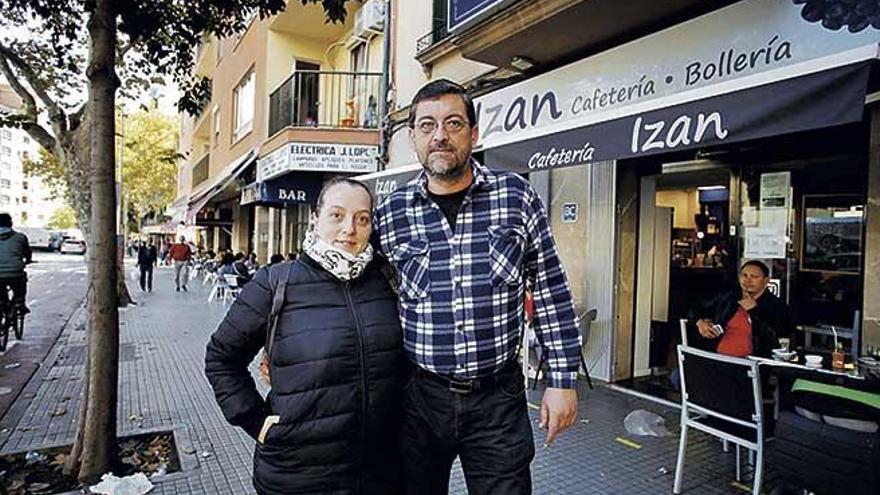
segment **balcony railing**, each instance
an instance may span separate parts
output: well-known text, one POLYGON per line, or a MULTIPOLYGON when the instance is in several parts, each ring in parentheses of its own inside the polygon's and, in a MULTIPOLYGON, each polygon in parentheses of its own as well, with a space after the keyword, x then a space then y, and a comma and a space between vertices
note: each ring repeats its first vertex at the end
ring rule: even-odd
POLYGON ((423 36, 417 40, 416 52, 416 56, 418 56, 440 42, 449 37, 449 33, 445 24, 441 24, 436 26, 431 32, 423 36))
POLYGON ((269 110, 269 136, 273 135, 286 127, 356 128, 369 129, 378 128, 380 121, 379 109, 381 80, 381 73, 309 71, 298 71, 292 75, 270 95, 269 110))
POLYGON ((208 179, 209 173, 209 162, 210 154, 207 153, 193 166, 191 178, 191 189, 195 189, 196 186, 208 179))

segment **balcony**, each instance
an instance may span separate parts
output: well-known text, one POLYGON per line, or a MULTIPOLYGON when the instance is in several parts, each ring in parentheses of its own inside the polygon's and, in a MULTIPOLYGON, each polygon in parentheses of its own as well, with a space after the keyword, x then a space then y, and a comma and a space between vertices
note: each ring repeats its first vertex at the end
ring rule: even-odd
POLYGON ((332 72, 320 71, 299 71, 292 75, 271 93, 269 104, 269 137, 288 127, 334 129, 378 129, 380 122, 379 108, 381 81, 381 73, 332 72))
POLYGON ((197 186, 209 178, 209 173, 210 153, 206 153, 192 168, 191 183, 191 191, 196 189, 197 186))
POLYGON ((197 76, 207 76, 212 73, 217 63, 217 50, 216 43, 220 42, 213 37, 204 33, 200 38, 198 43, 195 48, 195 62, 193 74, 197 76))
POLYGON ((417 40, 416 45, 416 58, 421 59, 429 50, 450 37, 449 33, 445 24, 441 23, 439 25, 435 25, 434 29, 429 33, 417 40))

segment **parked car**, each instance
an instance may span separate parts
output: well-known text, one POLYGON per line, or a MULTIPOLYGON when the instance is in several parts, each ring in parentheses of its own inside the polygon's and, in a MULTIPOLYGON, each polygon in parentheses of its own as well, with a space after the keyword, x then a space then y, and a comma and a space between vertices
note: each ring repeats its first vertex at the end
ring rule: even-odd
POLYGON ((66 239, 61 245, 60 250, 61 254, 85 254, 86 250, 86 243, 84 240, 76 239, 66 239))
POLYGON ((49 230, 44 228, 26 227, 21 227, 16 229, 28 237, 30 247, 37 250, 51 250, 51 239, 49 230))

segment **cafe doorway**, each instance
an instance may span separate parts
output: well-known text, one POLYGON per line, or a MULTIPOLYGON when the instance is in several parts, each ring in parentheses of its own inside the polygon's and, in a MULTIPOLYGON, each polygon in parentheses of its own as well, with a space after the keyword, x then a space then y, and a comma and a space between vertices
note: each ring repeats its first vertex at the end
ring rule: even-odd
POLYGON ((633 376, 627 385, 634 390, 678 403, 680 397, 669 379, 677 365, 675 349, 680 342, 679 320, 686 317, 695 302, 717 293, 734 282, 736 274, 735 229, 731 229, 731 186, 737 184, 731 168, 720 162, 708 160, 662 164, 661 173, 643 176, 641 180, 638 244, 635 328, 633 356, 633 376))

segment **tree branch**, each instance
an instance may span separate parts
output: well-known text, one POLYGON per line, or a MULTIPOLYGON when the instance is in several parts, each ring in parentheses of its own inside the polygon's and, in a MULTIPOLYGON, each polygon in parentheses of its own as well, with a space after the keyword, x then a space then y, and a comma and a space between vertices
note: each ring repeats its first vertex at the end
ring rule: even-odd
POLYGON ((22 129, 24 130, 45 149, 50 153, 54 153, 55 151, 56 140, 45 128, 35 123, 22 123, 22 129))
POLYGON ((35 99, 19 80, 17 76, 12 70, 4 54, 3 50, 0 50, 0 71, 18 96, 22 99, 24 106, 24 114, 36 123, 38 113, 35 99))
POLYGON ((0 71, 18 96, 22 99, 24 106, 24 110, 23 114, 19 114, 21 118, 20 123, 21 128, 27 132, 42 146, 48 151, 53 151, 56 143, 55 139, 45 128, 38 124, 38 111, 34 97, 24 86, 10 67, 7 59, 2 51, 0 51, 0 71))
POLYGON ((42 81, 41 82, 29 65, 14 52, 4 45, 0 43, 0 57, 2 57, 9 63, 15 66, 24 77, 28 84, 37 96, 49 111, 49 118, 55 123, 61 125, 63 131, 67 131, 67 123, 66 114, 48 93, 42 81))

